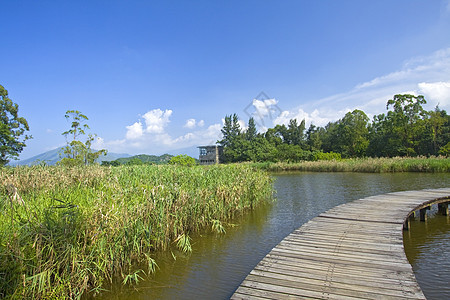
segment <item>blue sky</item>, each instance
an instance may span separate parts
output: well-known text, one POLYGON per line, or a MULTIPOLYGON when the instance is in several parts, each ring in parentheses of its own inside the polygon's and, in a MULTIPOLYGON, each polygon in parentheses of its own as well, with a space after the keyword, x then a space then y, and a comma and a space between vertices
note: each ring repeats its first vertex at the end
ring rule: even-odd
POLYGON ((424 94, 428 102, 427 110, 438 106, 450 112, 450 1, 429 0, 349 1, 132 1, 20 1, 1 1, 2 16, 0 34, 2 38, 0 82, 9 92, 10 98, 19 105, 21 115, 28 120, 33 138, 21 155, 22 159, 65 145, 65 140, 61 133, 70 127, 63 114, 69 109, 79 110, 88 116, 91 131, 99 136, 95 146, 105 148, 112 152, 135 154, 158 154, 215 142, 219 138, 224 116, 236 112, 246 123, 252 114, 256 117, 261 130, 297 117, 321 126, 343 117, 346 112, 359 108, 371 116, 385 111, 386 101, 398 93, 424 94))

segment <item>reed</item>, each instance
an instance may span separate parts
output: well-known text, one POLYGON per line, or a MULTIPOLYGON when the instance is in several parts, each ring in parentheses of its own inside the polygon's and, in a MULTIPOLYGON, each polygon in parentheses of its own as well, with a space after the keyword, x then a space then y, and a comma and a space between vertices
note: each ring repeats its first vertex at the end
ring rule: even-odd
POLYGON ((287 171, 301 171, 324 172, 361 172, 374 173, 397 172, 450 172, 450 158, 444 157, 395 157, 393 158, 368 158, 350 159, 326 161, 306 161, 298 163, 256 163, 251 166, 272 172, 287 171))
POLYGON ((196 167, 165 166, 126 166, 111 168, 97 166, 78 168, 69 168, 44 166, 8 168, 0 168, 0 208, 4 212, 0 217, 0 298, 13 299, 79 299, 84 295, 94 295, 101 292, 104 287, 116 282, 133 284, 157 269, 157 263, 153 258, 154 252, 167 249, 171 245, 177 245, 182 251, 191 251, 189 234, 204 228, 214 228, 219 232, 226 232, 221 223, 255 206, 260 202, 271 198, 272 190, 271 179, 267 174, 248 165, 196 167))

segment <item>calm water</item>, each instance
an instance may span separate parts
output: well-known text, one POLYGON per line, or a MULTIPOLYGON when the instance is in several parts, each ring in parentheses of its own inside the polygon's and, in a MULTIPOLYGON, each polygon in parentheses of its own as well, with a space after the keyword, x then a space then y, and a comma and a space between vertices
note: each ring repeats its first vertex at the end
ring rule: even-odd
MULTIPOLYGON (((364 197, 396 191, 446 187, 450 186, 450 177, 446 174, 421 174, 417 173, 379 174, 349 173, 291 173, 275 175, 274 185, 277 192, 277 201, 272 204, 261 207, 228 225, 226 235, 206 233, 202 235, 193 236, 193 254, 185 255, 174 249, 155 258, 161 269, 151 278, 142 283, 134 289, 118 290, 111 294, 105 295, 106 299, 228 299, 246 276, 265 255, 286 236, 301 225, 323 212, 335 206, 364 197)), ((431 225, 431 219, 427 225, 416 221, 411 228, 411 237, 407 242, 412 254, 410 258, 417 273, 417 277, 427 297, 431 299, 450 299, 449 294, 438 294, 444 285, 448 288, 450 280, 449 251, 450 247, 450 231, 448 219, 439 218, 438 225, 431 225), (445 284, 436 284, 436 278, 441 279, 445 284), (427 291, 427 284, 431 292, 427 291)))
POLYGON ((443 216, 437 212, 437 205, 433 205, 432 210, 427 212, 428 218, 427 222, 420 222, 417 217, 411 224, 411 231, 404 231, 404 240, 405 252, 409 261, 413 267, 416 277, 427 299, 450 299, 450 216, 443 216))

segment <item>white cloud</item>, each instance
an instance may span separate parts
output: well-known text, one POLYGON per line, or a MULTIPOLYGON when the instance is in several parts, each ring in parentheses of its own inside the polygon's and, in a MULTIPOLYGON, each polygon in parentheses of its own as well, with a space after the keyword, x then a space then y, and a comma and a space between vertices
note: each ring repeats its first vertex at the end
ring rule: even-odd
POLYGON ((347 109, 343 110, 321 109, 322 110, 316 109, 309 113, 300 108, 292 111, 284 111, 273 121, 273 125, 288 125, 291 119, 297 119, 299 124, 304 119, 307 127, 311 124, 318 126, 324 126, 331 121, 335 121, 343 117, 349 110, 347 109))
POLYGON ((446 82, 439 82, 427 83, 425 82, 419 83, 418 86, 420 93, 423 94, 428 101, 434 103, 439 106, 444 107, 450 106, 450 81, 446 82))
POLYGON ((109 141, 100 141, 103 148, 107 148, 111 152, 124 152, 132 154, 137 153, 162 154, 172 150, 197 146, 201 144, 215 144, 217 140, 221 139, 221 132, 222 124, 214 124, 204 128, 205 124, 204 120, 198 121, 194 119, 188 119, 183 127, 193 131, 177 135, 173 135, 166 131, 173 111, 169 110, 153 109, 142 116, 146 123, 138 121, 131 125, 126 127, 127 130, 124 139, 109 141))
POLYGON ((133 125, 127 126, 126 127, 127 130, 126 137, 127 140, 134 140, 139 138, 142 137, 143 133, 143 129, 142 124, 141 122, 135 122, 133 125))
POLYGON ((190 128, 190 129, 195 127, 196 123, 196 120, 194 119, 189 119, 185 122, 187 123, 183 126, 186 128, 190 128))
POLYGON ((204 125, 204 120, 201 120, 197 122, 196 120, 192 118, 193 119, 188 119, 185 124, 184 127, 187 128, 192 129, 196 127, 196 126, 201 127, 205 126, 204 125))
POLYGON ((167 110, 163 111, 160 109, 154 109, 150 111, 149 111, 143 115, 144 121, 145 119, 146 128, 146 132, 151 133, 160 133, 164 132, 164 129, 170 121, 169 119, 172 113, 172 110, 167 110))
POLYGON ((273 110, 273 108, 278 102, 277 100, 273 99, 269 99, 263 100, 253 99, 252 103, 253 107, 254 105, 255 111, 252 115, 256 118, 263 119, 268 116, 270 117, 273 110))

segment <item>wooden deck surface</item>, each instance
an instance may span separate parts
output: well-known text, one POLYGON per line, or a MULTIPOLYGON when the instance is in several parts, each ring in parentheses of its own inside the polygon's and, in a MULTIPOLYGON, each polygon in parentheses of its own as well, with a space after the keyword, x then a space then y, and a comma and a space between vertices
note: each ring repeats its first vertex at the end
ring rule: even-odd
POLYGON ((316 217, 293 232, 277 245, 249 274, 234 293, 231 299, 293 299, 302 298, 333 299, 426 299, 417 283, 411 267, 405 255, 403 245, 403 223, 414 210, 425 207, 431 203, 449 202, 450 188, 445 189, 398 192, 369 197, 338 206, 316 217))

